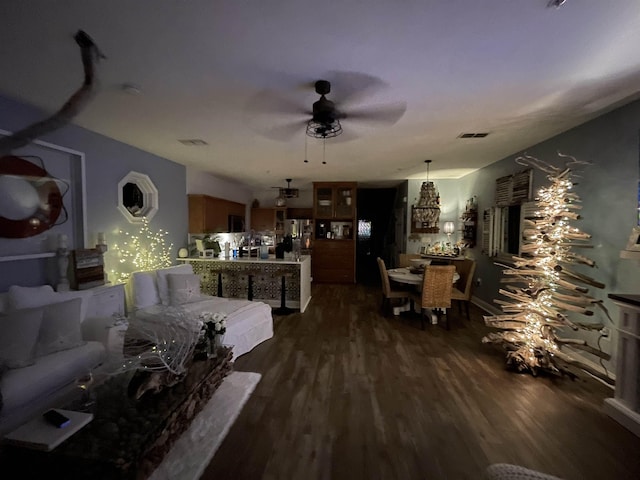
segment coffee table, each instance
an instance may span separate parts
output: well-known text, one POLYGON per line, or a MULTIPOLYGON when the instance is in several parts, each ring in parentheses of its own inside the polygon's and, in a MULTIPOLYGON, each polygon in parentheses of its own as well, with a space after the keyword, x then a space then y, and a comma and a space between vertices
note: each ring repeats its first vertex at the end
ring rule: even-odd
POLYGON ((47 472, 58 471, 67 479, 79 478, 95 480, 110 479, 145 479, 154 471, 173 444, 189 426, 191 421, 209 400, 224 378, 231 370, 232 348, 222 346, 216 358, 192 361, 184 379, 172 387, 166 388, 155 394, 148 393, 136 401, 128 395, 129 384, 135 372, 128 372, 117 375, 96 387, 96 402, 93 421, 49 453, 8 446, 12 450, 3 452, 2 460, 18 468, 24 478, 47 478, 47 472))

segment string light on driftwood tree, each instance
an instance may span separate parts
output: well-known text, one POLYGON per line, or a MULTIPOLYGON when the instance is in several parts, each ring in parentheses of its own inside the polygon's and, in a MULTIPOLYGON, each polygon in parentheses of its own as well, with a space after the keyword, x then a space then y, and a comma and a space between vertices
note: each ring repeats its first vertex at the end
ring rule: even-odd
POLYGON ((125 283, 133 271, 148 271, 171 266, 172 262, 171 252, 173 247, 172 243, 167 245, 166 238, 168 232, 162 230, 154 231, 150 228, 148 219, 144 216, 139 232, 135 235, 120 229, 119 233, 122 238, 121 242, 114 244, 113 250, 117 256, 117 266, 111 269, 111 274, 117 283, 125 283))
POLYGON ((582 266, 595 267, 595 261, 574 252, 575 248, 591 248, 587 241, 592 237, 571 224, 580 218, 580 198, 573 190, 573 167, 587 163, 559 154, 566 164, 560 168, 530 156, 521 157, 515 160, 520 164, 534 166, 548 175, 549 186, 540 188, 537 195, 537 208, 534 215, 524 220, 522 256, 513 256, 514 266, 504 266, 502 282, 507 285, 498 292, 508 300, 495 300, 505 314, 484 317, 486 324, 505 331, 491 333, 483 338, 483 343, 501 344, 507 351, 507 366, 521 372, 527 371, 535 375, 540 371, 576 376, 568 369, 572 364, 610 382, 610 377, 569 355, 561 348, 566 346, 588 352, 599 357, 601 361, 611 359, 608 354, 580 339, 560 338, 557 333, 562 329, 601 331, 603 323, 573 321, 568 316, 574 314, 592 318, 594 314, 593 308, 598 307, 610 319, 601 301, 589 295, 589 287, 604 288, 603 284, 577 271, 582 266))

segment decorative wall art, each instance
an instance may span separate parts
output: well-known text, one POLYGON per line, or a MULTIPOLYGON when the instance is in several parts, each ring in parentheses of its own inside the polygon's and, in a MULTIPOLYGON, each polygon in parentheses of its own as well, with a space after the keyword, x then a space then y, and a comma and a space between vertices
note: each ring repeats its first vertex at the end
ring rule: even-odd
MULTIPOLYGON (((59 246, 61 239, 71 248, 84 246, 85 231, 83 170, 84 166, 84 157, 82 153, 44 142, 36 141, 28 146, 18 149, 13 154, 0 157, 0 261, 52 256, 59 246)), ((9 132, 0 130, 0 135, 9 135, 9 132)))
POLYGON ((158 210, 158 191, 155 185, 148 175, 133 171, 130 171, 118 184, 118 208, 126 219, 132 223, 143 223, 144 220, 149 221, 154 217, 158 210))

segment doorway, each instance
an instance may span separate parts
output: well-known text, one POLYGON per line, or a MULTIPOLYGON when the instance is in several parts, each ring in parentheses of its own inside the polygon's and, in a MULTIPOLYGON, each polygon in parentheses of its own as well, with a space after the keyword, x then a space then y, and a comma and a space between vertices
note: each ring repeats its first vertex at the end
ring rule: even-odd
POLYGON ((384 258, 387 263, 396 249, 395 226, 395 205, 397 192, 395 188, 358 188, 357 201, 358 232, 356 247, 356 281, 361 284, 374 285, 381 283, 376 257, 384 258))

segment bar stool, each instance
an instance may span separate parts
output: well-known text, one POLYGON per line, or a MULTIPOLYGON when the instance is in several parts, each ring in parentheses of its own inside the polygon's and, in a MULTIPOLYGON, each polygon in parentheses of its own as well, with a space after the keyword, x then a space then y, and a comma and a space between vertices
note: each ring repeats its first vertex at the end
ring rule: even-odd
POLYGON ((294 313, 294 310, 286 306, 286 279, 293 277, 293 273, 289 271, 283 270, 275 271, 272 275, 274 278, 280 275, 281 279, 281 304, 279 308, 273 310, 273 313, 277 315, 288 315, 294 313))
POLYGON ((227 274, 228 275, 234 272, 231 268, 219 267, 219 269, 217 273, 217 296, 219 297, 223 297, 223 282, 222 278, 223 274, 227 274))
POLYGON ((223 297, 222 280, 222 271, 218 271, 217 276, 217 296, 219 297, 223 297))
POLYGON ((254 297, 253 288, 254 283, 253 282, 253 278, 257 275, 261 273, 261 269, 248 269, 243 272, 247 275, 248 280, 247 287, 247 300, 252 301, 254 297))

